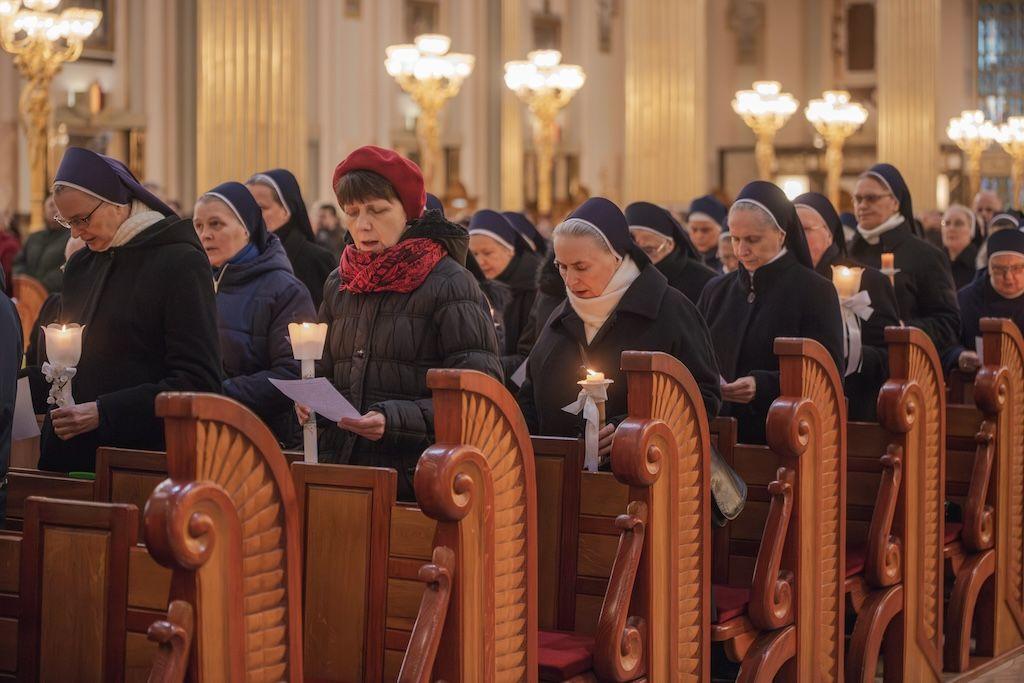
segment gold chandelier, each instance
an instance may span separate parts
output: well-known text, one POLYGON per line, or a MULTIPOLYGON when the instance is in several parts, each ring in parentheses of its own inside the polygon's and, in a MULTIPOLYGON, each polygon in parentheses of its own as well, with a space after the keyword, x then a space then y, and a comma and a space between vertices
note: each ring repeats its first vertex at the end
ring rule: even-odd
POLYGON ((805 110, 805 116, 826 142, 827 195, 834 206, 838 208, 840 204, 840 184, 843 162, 843 147, 847 138, 863 125, 869 113, 861 104, 850 102, 850 94, 845 91, 825 91, 820 99, 811 100, 805 110))
POLYGON ((781 84, 776 81, 758 81, 753 83, 752 90, 737 91, 731 105, 733 109, 752 130, 756 136, 755 157, 760 180, 772 180, 775 162, 774 139, 777 132, 797 110, 799 103, 791 94, 781 92, 781 84))

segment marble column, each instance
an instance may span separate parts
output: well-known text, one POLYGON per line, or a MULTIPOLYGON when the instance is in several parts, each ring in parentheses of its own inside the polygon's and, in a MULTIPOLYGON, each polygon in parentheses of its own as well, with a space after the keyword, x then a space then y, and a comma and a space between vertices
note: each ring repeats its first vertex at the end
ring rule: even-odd
POLYGON ((938 170, 938 149, 936 123, 937 91, 937 64, 939 60, 940 20, 941 0, 887 0, 876 4, 877 20, 878 138, 878 161, 891 163, 900 170, 914 199, 915 212, 936 206, 936 181, 938 170))
POLYGON ((624 202, 643 200, 675 205, 682 204, 707 191, 707 51, 706 28, 707 0, 631 0, 624 4, 625 84, 625 141, 624 202))
MULTIPOLYGON (((500 140, 500 205, 502 210, 522 210, 524 201, 523 190, 523 167, 524 133, 523 128, 524 106, 517 96, 502 84, 500 140)), ((503 79, 505 62, 525 59, 527 41, 525 33, 525 3, 520 0, 500 0, 501 38, 501 61, 500 74, 503 79)))
POLYGON ((305 47, 305 0, 197 0, 197 189, 201 192, 225 180, 245 181, 253 172, 276 167, 289 168, 302 182, 306 173, 307 140, 305 47))

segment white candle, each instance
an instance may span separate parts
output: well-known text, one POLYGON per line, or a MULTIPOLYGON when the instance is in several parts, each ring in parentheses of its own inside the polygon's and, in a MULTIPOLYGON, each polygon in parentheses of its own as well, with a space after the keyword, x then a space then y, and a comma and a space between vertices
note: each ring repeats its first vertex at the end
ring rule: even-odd
POLYGON ((586 382, 605 382, 605 377, 603 373, 587 369, 587 373, 586 382))
POLYGON ((832 266, 833 283, 841 300, 855 296, 859 292, 862 274, 864 269, 860 267, 832 266))
POLYGON ((77 324, 58 324, 54 323, 42 328, 45 336, 45 345, 47 357, 51 364, 73 367, 77 366, 81 356, 82 335, 85 327, 77 324))
POLYGON ((288 327, 294 358, 301 361, 308 360, 314 361, 322 358, 325 341, 328 327, 326 323, 290 323, 288 327))
POLYGON ((894 268, 894 254, 890 252, 884 252, 881 256, 881 267, 882 271, 887 273, 892 271, 894 268))

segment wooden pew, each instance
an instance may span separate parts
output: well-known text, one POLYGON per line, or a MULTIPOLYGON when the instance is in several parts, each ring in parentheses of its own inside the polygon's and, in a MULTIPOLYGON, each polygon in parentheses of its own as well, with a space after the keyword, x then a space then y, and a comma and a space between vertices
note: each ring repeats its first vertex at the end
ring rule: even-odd
POLYGON ((780 671, 785 680, 809 680, 822 676, 838 679, 842 677, 844 652, 846 419, 845 402, 837 369, 825 350, 812 340, 779 338, 774 349, 780 360, 781 394, 768 413, 767 432, 770 448, 737 445, 728 456, 748 483, 751 501, 737 522, 726 530, 730 584, 714 588, 720 621, 711 627, 712 640, 725 643, 728 655, 741 661, 740 681, 772 680, 780 671), (757 558, 743 561, 753 551, 757 558))
POLYGON ((25 508, 27 499, 33 496, 67 500, 85 501, 93 499, 93 481, 71 478, 64 474, 17 468, 11 468, 8 472, 7 529, 16 531, 22 528, 26 512, 25 508))
POLYGON ((12 285, 13 295, 23 331, 23 348, 27 349, 30 344, 31 337, 36 331, 33 327, 38 318, 39 312, 49 293, 43 284, 30 276, 22 274, 14 274, 12 278, 12 285))

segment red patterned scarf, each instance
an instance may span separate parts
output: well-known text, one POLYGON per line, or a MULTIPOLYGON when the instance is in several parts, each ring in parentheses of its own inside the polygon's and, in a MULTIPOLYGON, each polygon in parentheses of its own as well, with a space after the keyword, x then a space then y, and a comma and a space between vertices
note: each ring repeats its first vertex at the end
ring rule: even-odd
POLYGON ((441 259, 448 254, 446 249, 434 240, 426 238, 411 238, 403 241, 381 252, 363 252, 356 249, 354 245, 347 245, 342 254, 339 270, 340 278, 340 290, 356 293, 385 292, 409 293, 418 288, 441 259))

